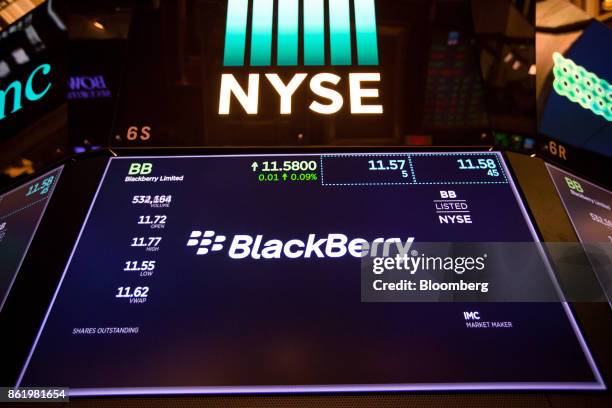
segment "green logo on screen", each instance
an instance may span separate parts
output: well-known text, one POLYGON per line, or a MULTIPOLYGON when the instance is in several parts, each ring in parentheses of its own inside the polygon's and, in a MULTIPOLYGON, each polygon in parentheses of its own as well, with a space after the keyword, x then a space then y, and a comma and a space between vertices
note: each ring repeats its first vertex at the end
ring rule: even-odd
MULTIPOLYGON (((228 0, 223 65, 225 69, 251 67, 304 67, 312 71, 312 67, 335 66, 379 66, 378 42, 375 0, 228 0)), ((240 82, 233 73, 222 73, 219 115, 229 115, 233 95, 247 114, 258 115, 260 81, 262 76, 266 76, 265 81, 280 97, 280 115, 292 114, 292 97, 308 78, 310 90, 321 102, 314 99, 308 108, 316 113, 328 115, 338 113, 343 107, 345 98, 337 89, 346 88, 340 84, 345 80, 348 84, 351 114, 383 114, 382 106, 372 99, 379 99, 380 72, 349 73, 343 76, 324 72, 313 74, 297 73, 289 80, 283 79, 276 73, 250 73, 247 80, 240 82)))
POLYGON ((578 65, 570 59, 564 57, 560 54, 555 52, 553 56, 554 65, 553 70, 554 79, 553 88, 557 94, 565 97, 571 101, 580 105, 585 109, 592 111, 595 115, 603 116, 607 121, 612 121, 612 87, 609 82, 593 73, 588 71, 583 67, 578 65))

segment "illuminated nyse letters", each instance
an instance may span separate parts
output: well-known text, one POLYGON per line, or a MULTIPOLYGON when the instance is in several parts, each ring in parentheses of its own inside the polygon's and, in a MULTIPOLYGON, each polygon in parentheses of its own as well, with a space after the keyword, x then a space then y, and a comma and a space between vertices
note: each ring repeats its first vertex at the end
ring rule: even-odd
POLYGON ((246 113, 252 115, 257 114, 258 110, 259 82, 259 74, 250 74, 249 76, 247 93, 245 92, 232 74, 223 74, 221 82, 221 94, 219 110, 219 115, 228 115, 230 112, 230 98, 232 94, 236 97, 244 109, 246 113))
MULTIPOLYGON (((12 97, 12 110, 8 113, 15 113, 23 107, 21 102, 22 94, 22 85, 20 81, 14 81, 8 85, 6 89, 0 91, 0 121, 6 117, 6 104, 7 98, 10 94, 12 97)), ((41 91, 35 91, 33 83, 38 74, 47 76, 51 71, 51 66, 48 64, 41 64, 32 71, 26 82, 24 91, 26 99, 33 102, 38 100, 45 96, 51 87, 51 83, 48 83, 41 91)))
POLYGON ((363 98, 379 98, 379 92, 377 88, 369 88, 365 89, 361 87, 362 82, 380 82, 380 73, 351 73, 349 76, 351 103, 351 113, 356 114, 383 114, 383 109, 381 105, 363 105, 363 98))
MULTIPOLYGON (((273 36, 277 38, 275 65, 285 67, 299 65, 301 47, 304 67, 331 66, 379 66, 375 0, 309 0, 301 2, 297 0, 228 0, 225 42, 223 65, 227 68, 243 70, 247 61, 251 67, 273 67, 273 36), (329 38, 329 61, 326 61, 326 38, 329 38), (246 45, 250 35, 250 56, 246 55, 246 45), (325 7, 330 16, 326 28, 325 7), (300 14, 303 20, 303 32, 300 28, 300 14), (275 3, 278 3, 275 28, 275 3), (353 46, 356 51, 356 61, 353 61, 353 46), (304 37, 300 48, 300 31, 304 37), (249 26, 249 9, 251 21, 249 26)), ((310 79, 310 91, 322 100, 313 99, 308 109, 318 114, 329 115, 337 113, 344 107, 344 97, 337 89, 341 81, 348 81, 350 114, 383 114, 383 107, 379 104, 364 102, 369 98, 380 98, 380 91, 373 83, 381 84, 380 72, 360 73, 345 73, 343 77, 332 73, 320 72, 312 75, 310 79)), ((310 75, 306 73, 295 73, 290 80, 283 80, 277 73, 269 72, 264 74, 248 73, 248 84, 241 84, 234 74, 225 72, 221 77, 219 115, 230 115, 232 95, 248 115, 258 115, 261 76, 265 76, 271 87, 279 95, 279 113, 283 115, 292 114, 292 98, 310 75)))
POLYGON ((311 81, 310 88, 314 93, 330 101, 330 104, 325 105, 315 101, 310 105, 310 109, 321 114, 332 114, 337 112, 343 107, 343 99, 341 94, 334 90, 323 86, 323 83, 327 83, 336 85, 340 82, 341 78, 337 75, 326 73, 316 75, 311 81))
POLYGON ((296 74, 290 82, 286 86, 277 74, 266 74, 267 78, 270 82, 279 95, 281 104, 280 113, 283 114, 291 114, 291 105, 293 95, 297 89, 307 77, 307 74, 296 74))
MULTIPOLYGON (((233 95, 247 114, 254 115, 258 113, 260 82, 260 74, 249 74, 246 92, 232 74, 223 74, 221 82, 221 92, 219 108, 219 115, 230 115, 231 96, 233 95)), ((380 82, 380 73, 349 73, 349 80, 351 114, 383 114, 383 107, 379 104, 365 104, 363 99, 379 97, 379 90, 375 88, 364 88, 364 82, 380 82)), ((313 101, 309 108, 316 113, 329 115, 339 112, 344 104, 344 98, 338 91, 323 84, 338 85, 342 79, 339 75, 328 73, 321 73, 313 76, 310 81, 310 89, 313 94, 329 101, 327 104, 313 101)), ((308 75, 303 73, 297 73, 287 84, 276 74, 264 74, 267 80, 278 94, 280 99, 280 114, 292 114, 292 97, 305 80, 308 75)))

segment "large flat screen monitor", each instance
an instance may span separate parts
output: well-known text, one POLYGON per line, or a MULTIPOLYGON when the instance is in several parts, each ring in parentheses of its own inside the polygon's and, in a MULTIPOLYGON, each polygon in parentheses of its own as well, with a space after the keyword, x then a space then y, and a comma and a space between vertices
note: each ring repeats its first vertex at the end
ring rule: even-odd
POLYGON ((60 167, 0 196, 0 311, 1 311, 39 224, 62 170, 60 167))
POLYGON ((582 178, 554 166, 547 164, 546 166, 579 239, 584 245, 587 255, 608 302, 612 302, 612 193, 582 178))
MULTIPOLYGON (((395 238, 425 242, 535 242, 539 241, 501 153, 477 152, 298 153, 157 157, 112 157, 52 301, 18 379, 18 386, 62 384, 79 396, 145 394, 329 392, 435 390, 604 389, 602 379, 567 304, 560 302, 463 303, 459 302, 362 302, 359 250, 365 243, 395 238), (478 309, 479 324, 466 321, 466 310, 478 309)), ((547 266, 536 271, 554 284, 554 276, 547 266)))

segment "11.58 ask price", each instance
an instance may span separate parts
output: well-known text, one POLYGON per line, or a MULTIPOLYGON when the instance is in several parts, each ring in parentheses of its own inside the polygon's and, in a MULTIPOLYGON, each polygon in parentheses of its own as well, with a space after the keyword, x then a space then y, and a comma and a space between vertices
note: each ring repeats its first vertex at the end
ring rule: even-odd
POLYGON ((460 170, 486 170, 488 175, 493 177, 497 177, 500 175, 499 170, 496 163, 494 159, 479 159, 475 160, 469 159, 458 159, 457 162, 460 170))

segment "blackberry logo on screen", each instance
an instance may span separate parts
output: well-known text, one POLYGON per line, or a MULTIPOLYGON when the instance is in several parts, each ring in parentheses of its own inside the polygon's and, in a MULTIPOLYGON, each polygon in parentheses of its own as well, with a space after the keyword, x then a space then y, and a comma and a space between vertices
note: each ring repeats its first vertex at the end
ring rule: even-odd
POLYGON ((351 114, 383 114, 383 106, 374 102, 379 96, 380 71, 375 68, 365 73, 363 67, 379 67, 379 56, 375 0, 228 0, 223 65, 220 87, 219 115, 230 115, 232 95, 248 115, 259 114, 260 87, 267 86, 278 94, 280 102, 280 115, 292 114, 292 100, 294 95, 311 74, 308 87, 314 98, 307 108, 318 114, 329 115, 339 112, 345 104, 345 98, 349 101, 351 114), (360 72, 331 73, 316 69, 323 66, 344 67, 359 66, 360 72), (295 72, 290 80, 284 80, 278 73, 270 72, 270 67, 283 67, 283 73, 289 70, 285 67, 295 67, 295 72), (340 90, 348 89, 348 95, 342 95, 340 90), (246 72, 248 76, 247 82, 241 79, 246 72), (268 68, 265 73, 261 72, 261 68, 268 68), (352 57, 355 49, 356 60, 352 57))
POLYGON ((221 251, 223 248, 223 244, 226 240, 226 236, 218 235, 215 238, 215 231, 208 230, 204 232, 200 231, 192 231, 190 238, 187 244, 188 247, 198 246, 197 255, 207 255, 210 251, 215 252, 221 251))
MULTIPOLYGON (((303 238, 284 241, 277 239, 269 239, 263 235, 235 235, 232 239, 226 254, 233 259, 278 259, 285 258, 294 259, 303 258, 307 259, 314 258, 340 258, 348 255, 357 258, 368 256, 388 256, 392 246, 401 254, 407 254, 414 241, 413 236, 404 240, 397 238, 378 238, 371 241, 361 238, 355 238, 351 239, 344 234, 336 233, 331 233, 319 238, 316 234, 308 234, 303 238)), ((200 256, 215 252, 220 252, 225 248, 226 236, 217 235, 215 231, 209 230, 204 231, 196 230, 191 232, 186 247, 197 247, 196 254, 200 256)))

